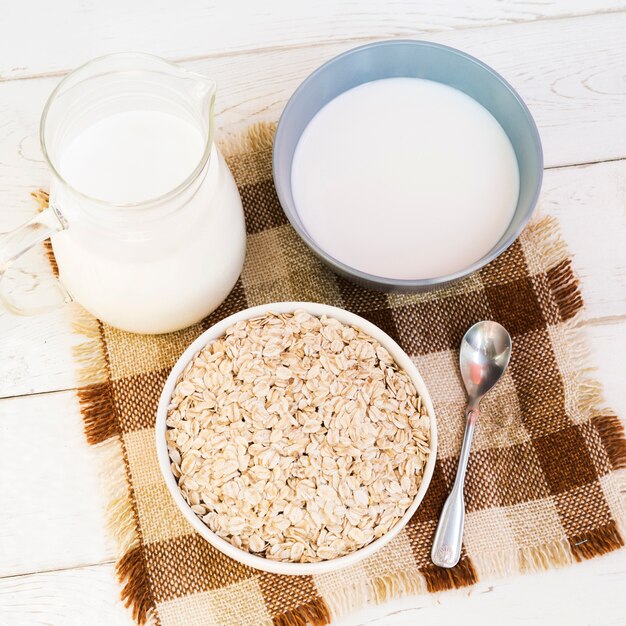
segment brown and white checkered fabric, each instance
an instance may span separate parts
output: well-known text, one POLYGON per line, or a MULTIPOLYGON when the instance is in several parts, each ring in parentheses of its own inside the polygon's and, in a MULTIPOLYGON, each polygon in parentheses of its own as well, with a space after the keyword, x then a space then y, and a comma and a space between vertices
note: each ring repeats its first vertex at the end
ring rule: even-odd
POLYGON ((139 623, 148 622, 169 626, 326 624, 332 617, 368 602, 381 602, 399 594, 429 592, 469 585, 484 577, 538 570, 591 558, 623 546, 626 515, 623 493, 626 447, 618 418, 601 408, 598 386, 581 369, 585 349, 576 324, 582 301, 567 255, 552 220, 535 221, 506 253, 475 275, 445 290, 415 295, 389 295, 367 291, 334 275, 311 254, 287 222, 276 196, 271 177, 271 128, 257 126, 248 138, 247 149, 227 157, 244 202, 248 232, 248 253, 240 280, 221 307, 199 325, 176 333, 157 337, 127 334, 98 323, 81 311, 76 323, 91 339, 78 349, 84 386, 79 390, 89 442, 106 450, 105 480, 110 483, 110 524, 120 543, 119 575, 124 584, 122 593, 139 623), (260 573, 221 555, 192 530, 171 501, 157 468, 153 429, 158 397, 172 364, 196 336, 219 319, 249 306, 280 300, 322 302, 346 308, 374 322, 397 340, 415 361, 433 397, 439 432, 439 447, 435 473, 425 499, 406 529, 384 550, 358 565, 333 574, 305 577, 287 577, 260 573), (465 540, 461 562, 451 570, 439 569, 430 562, 429 552, 438 516, 453 480, 462 435, 465 398, 457 367, 458 347, 465 329, 480 319, 496 319, 512 333, 514 347, 511 365, 503 380, 485 400, 467 474, 465 540))

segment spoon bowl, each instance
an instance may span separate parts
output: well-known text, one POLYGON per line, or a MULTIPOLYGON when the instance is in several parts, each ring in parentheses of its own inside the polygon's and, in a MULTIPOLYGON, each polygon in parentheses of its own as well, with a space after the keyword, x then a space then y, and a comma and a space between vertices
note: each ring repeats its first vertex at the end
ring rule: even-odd
POLYGON ((472 326, 466 333, 462 341, 460 349, 460 372, 471 403, 472 399, 477 403, 498 381, 507 367, 511 356, 512 343, 510 335, 502 325, 493 321, 480 321, 472 326))

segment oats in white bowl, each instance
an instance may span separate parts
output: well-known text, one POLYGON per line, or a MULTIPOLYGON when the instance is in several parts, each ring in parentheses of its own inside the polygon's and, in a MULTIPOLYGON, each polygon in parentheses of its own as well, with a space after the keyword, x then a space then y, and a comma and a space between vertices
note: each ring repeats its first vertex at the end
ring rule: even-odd
POLYGON ((417 494, 429 454, 430 420, 410 379, 379 342, 358 329, 326 316, 319 318, 300 310, 287 314, 269 314, 232 324, 222 337, 208 344, 190 361, 179 378, 168 409, 166 439, 173 473, 183 496, 193 510, 213 532, 239 548, 273 560, 305 563, 337 558, 361 548, 387 533, 399 521, 417 494))

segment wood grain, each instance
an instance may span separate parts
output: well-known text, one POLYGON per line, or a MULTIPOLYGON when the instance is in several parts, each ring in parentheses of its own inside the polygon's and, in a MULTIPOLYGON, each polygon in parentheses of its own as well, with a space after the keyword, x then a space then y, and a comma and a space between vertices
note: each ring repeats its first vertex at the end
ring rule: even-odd
POLYGON ((78 566, 113 559, 114 547, 104 533, 104 505, 98 475, 97 451, 87 445, 83 432, 81 415, 74 392, 69 391, 0 401, 0 486, 0 577, 34 571, 78 566))
POLYGON ((173 0, 109 0, 105 2, 84 2, 73 0, 53 4, 42 0, 24 0, 20 2, 3 3, 0 24, 0 80, 65 71, 99 55, 131 49, 155 54, 173 59, 186 59, 219 54, 325 43, 340 40, 358 41, 365 38, 412 37, 425 33, 511 23, 518 23, 626 9, 625 0, 520 0, 513 2, 492 0, 423 0, 418 3, 408 0, 395 0, 383 3, 376 0, 352 0, 341 2, 322 0, 313 3, 266 0, 262 3, 237 0, 226 2, 207 2, 203 0, 187 0, 182 4, 173 0))
POLYGON ((119 599, 119 588, 115 579, 114 565, 110 563, 94 566, 0 579, 0 624, 8 626, 131 626, 135 624, 119 599))
MULTIPOLYGON (((538 624, 577 626, 621 626, 626 608, 626 597, 623 592, 623 581, 626 574, 626 559, 618 552, 607 556, 559 571, 479 584, 472 589, 406 598, 378 606, 370 606, 336 621, 333 626, 410 626, 417 624, 436 624, 440 626, 457 626, 461 624, 506 624, 510 626, 526 626, 538 624)), ((82 568, 0 579, 0 623, 10 626, 132 626, 133 622, 118 598, 119 591, 114 575, 113 565, 109 563, 82 568)))
MULTIPOLYGON (((72 347, 81 342, 81 337, 73 332, 70 315, 68 309, 58 309, 42 315, 24 317, 11 314, 0 305, 0 391, 0 397, 29 394, 75 388, 77 384, 75 374, 75 362, 72 352, 72 347)), ((31 251, 19 261, 19 271, 16 275, 20 282, 19 290, 37 280, 38 275, 52 278, 50 267, 41 249, 37 248, 31 251)))

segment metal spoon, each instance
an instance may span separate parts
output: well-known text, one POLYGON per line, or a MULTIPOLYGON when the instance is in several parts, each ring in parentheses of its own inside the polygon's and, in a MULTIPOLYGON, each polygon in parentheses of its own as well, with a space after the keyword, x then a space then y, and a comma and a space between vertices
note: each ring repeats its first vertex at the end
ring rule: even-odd
POLYGON ((466 412, 466 426, 455 481, 451 492, 443 507, 432 548, 431 557, 434 564, 446 568, 454 567, 460 559, 465 512, 464 508, 463 487, 474 429, 479 415, 479 405, 482 398, 498 381, 508 366, 512 344, 510 335, 499 323, 491 321, 481 321, 472 326, 466 333, 462 341, 460 351, 460 371, 469 399, 466 412))

